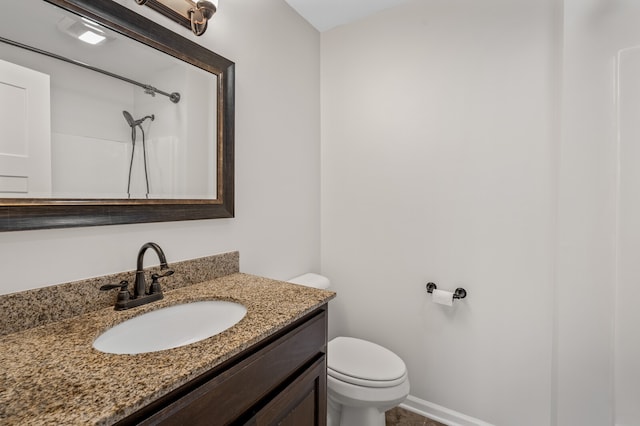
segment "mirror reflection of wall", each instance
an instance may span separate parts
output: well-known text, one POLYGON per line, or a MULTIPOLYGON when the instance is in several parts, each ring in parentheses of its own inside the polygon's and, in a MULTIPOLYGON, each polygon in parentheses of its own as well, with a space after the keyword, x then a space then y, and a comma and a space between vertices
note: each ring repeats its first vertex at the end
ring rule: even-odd
MULTIPOLYGON (((0 36, 47 50, 86 63, 169 92, 180 92, 181 98, 177 104, 162 95, 151 96, 139 87, 106 75, 0 42, 0 59, 31 69, 50 77, 50 186, 45 190, 28 185, 0 194, 0 197, 61 198, 153 198, 214 199, 216 195, 216 96, 217 79, 214 75, 146 47, 103 28, 107 40, 95 45, 90 45, 72 37, 60 30, 60 22, 81 19, 39 0, 26 0, 2 7, 16 9, 11 13, 3 13, 0 19, 0 36), (23 9, 45 11, 36 18, 37 26, 29 26, 29 35, 22 34, 23 29, 12 23, 23 9), (122 112, 126 111, 136 120, 153 115, 153 120, 147 119, 135 128, 135 135, 122 112)), ((16 108, 6 98, 2 98, 0 108, 11 110, 16 108)), ((4 170, 0 159, 0 177, 9 174, 4 170)), ((0 152, 7 143, 5 136, 0 142, 0 152)))

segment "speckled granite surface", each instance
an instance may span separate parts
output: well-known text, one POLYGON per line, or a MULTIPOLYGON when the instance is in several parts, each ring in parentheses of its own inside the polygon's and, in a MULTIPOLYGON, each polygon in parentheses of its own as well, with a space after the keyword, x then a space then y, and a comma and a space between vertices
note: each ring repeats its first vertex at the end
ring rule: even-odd
MULTIPOLYGON (((131 292, 135 278, 135 270, 125 272, 5 295, 0 295, 0 335, 11 333, 72 317, 114 305, 118 291, 98 291, 102 285, 118 283, 123 280, 129 280, 131 292)), ((169 267, 176 272, 169 278, 161 280, 162 290, 166 291, 209 280, 234 273, 239 272, 239 252, 231 252, 179 262, 169 262, 169 267)), ((156 268, 146 268, 147 281, 156 268)))
POLYGON ((333 292, 319 290, 240 273, 233 274, 166 292, 163 300, 126 311, 115 311, 110 307, 0 337, 0 425, 50 424, 110 424, 136 411, 149 403, 201 374, 322 305, 335 296, 333 292), (238 324, 215 336, 183 347, 152 353, 133 355, 114 355, 101 353, 92 348, 92 342, 102 332, 112 326, 141 313, 179 303, 215 299, 229 300, 241 303, 247 307, 247 314, 238 324))

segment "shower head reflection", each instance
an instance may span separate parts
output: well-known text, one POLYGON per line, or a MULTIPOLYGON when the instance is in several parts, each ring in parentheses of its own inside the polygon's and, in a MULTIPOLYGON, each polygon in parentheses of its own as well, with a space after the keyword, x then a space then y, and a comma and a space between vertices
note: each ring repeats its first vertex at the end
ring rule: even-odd
POLYGON ((132 115, 127 111, 122 111, 123 115, 128 124, 133 128, 133 127, 141 125, 145 120, 150 119, 152 122, 155 118, 154 114, 148 115, 140 119, 136 120, 134 120, 132 115))

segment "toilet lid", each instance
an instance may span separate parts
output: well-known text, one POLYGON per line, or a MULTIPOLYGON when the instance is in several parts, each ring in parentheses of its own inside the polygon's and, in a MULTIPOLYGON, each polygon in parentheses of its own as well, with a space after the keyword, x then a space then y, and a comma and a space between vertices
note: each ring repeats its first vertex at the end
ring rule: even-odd
POLYGON ((379 387, 395 386, 406 379, 406 367, 403 361, 396 354, 385 348, 372 342, 350 337, 336 337, 328 343, 328 374, 335 378, 355 384, 364 386, 379 387))

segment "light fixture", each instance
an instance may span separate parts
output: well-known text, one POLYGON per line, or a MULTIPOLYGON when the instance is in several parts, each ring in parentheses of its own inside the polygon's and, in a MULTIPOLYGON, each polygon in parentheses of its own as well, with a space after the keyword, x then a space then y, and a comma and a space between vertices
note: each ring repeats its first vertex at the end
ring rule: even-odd
POLYGON ((94 45, 102 43, 109 38, 106 32, 101 28, 95 22, 87 20, 83 17, 82 20, 77 20, 70 17, 63 17, 57 24, 58 29, 62 32, 76 39, 78 39, 86 43, 94 45))
POLYGON ((78 39, 92 45, 98 44, 106 39, 107 38, 90 30, 88 30, 83 33, 79 35, 78 34, 78 39))
POLYGON ((206 31, 209 19, 216 13, 218 6, 218 0, 135 0, 140 5, 146 5, 154 9, 168 17, 182 24, 191 29, 196 36, 200 36, 206 31))
POLYGON ((198 0, 194 7, 189 10, 189 15, 191 24, 191 28, 194 34, 198 36, 204 33, 207 28, 208 21, 215 13, 217 9, 217 0, 214 2, 206 0, 198 0))

